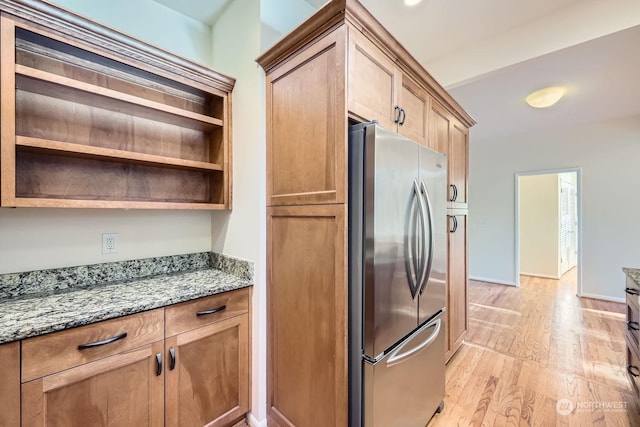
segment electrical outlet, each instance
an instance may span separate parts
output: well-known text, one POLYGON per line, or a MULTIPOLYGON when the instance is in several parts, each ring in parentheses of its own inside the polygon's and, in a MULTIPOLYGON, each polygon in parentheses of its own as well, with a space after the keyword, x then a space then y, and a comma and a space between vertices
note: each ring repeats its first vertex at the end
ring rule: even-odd
POLYGON ((118 253, 118 234, 111 233, 107 233, 102 235, 102 254, 118 253))

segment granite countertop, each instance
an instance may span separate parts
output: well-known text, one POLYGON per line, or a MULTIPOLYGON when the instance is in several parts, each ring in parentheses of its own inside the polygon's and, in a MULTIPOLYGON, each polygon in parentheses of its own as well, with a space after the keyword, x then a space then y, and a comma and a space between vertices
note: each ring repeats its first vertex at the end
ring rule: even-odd
POLYGON ((173 257, 165 257, 31 272, 0 275, 0 344, 161 307, 197 298, 251 286, 253 282, 253 265, 249 262, 213 253, 202 253, 173 257))
POLYGON ((622 269, 624 273, 640 286, 640 269, 623 267, 622 269))

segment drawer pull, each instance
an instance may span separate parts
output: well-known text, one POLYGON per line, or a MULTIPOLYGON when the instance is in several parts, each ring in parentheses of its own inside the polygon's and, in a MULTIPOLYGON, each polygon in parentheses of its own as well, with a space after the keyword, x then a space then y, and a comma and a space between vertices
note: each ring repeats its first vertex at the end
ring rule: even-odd
POLYGON ((127 333, 126 332, 119 335, 103 340, 95 342, 84 344, 78 345, 78 350, 82 350, 95 347, 101 346, 112 343, 119 340, 123 339, 127 337, 127 333))
POLYGON ((202 311, 200 311, 196 313, 197 316, 201 316, 213 314, 224 310, 226 309, 226 305, 222 305, 222 306, 213 309, 202 311))
POLYGON ((172 346, 169 350, 170 360, 170 370, 174 370, 176 361, 175 350, 172 346))
POLYGON ((162 357, 161 353, 157 353, 156 356, 156 361, 157 365, 156 376, 160 376, 162 373, 162 357))
POLYGON ((628 329, 636 331, 640 331, 640 325, 638 322, 632 321, 627 321, 627 323, 628 329))
POLYGON ((625 291, 627 294, 634 295, 640 295, 640 291, 639 291, 636 289, 630 288, 626 288, 625 291))
POLYGON ((627 370, 631 376, 635 377, 633 378, 640 376, 640 369, 637 367, 632 365, 628 365, 630 366, 627 366, 627 370))

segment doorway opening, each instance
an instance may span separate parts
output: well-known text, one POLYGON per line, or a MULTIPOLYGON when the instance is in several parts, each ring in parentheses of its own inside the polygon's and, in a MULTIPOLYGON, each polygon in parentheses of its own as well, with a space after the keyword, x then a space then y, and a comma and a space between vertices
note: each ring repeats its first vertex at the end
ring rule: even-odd
POLYGON ((581 275, 581 168, 516 173, 516 210, 515 233, 516 239, 515 282, 519 287, 521 275, 562 280, 563 283, 569 283, 574 287, 577 297, 582 295, 581 275))

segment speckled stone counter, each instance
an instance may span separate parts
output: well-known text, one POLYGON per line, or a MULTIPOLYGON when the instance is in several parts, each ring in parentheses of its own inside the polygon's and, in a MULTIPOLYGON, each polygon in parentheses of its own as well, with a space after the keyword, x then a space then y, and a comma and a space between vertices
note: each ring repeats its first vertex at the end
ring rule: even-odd
POLYGON ((56 269, 0 275, 0 343, 4 343, 169 305, 201 297, 242 288, 253 285, 253 266, 250 262, 214 253, 193 254, 56 269))
POLYGON ((640 286, 640 269, 630 268, 625 268, 623 267, 622 269, 625 274, 630 278, 637 284, 640 286))

